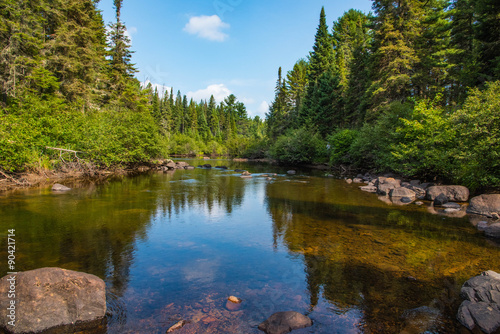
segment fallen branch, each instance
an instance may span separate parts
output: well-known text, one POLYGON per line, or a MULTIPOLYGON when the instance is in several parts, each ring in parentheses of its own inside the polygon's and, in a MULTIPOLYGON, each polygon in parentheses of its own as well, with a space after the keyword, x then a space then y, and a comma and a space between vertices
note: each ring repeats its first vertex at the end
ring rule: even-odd
POLYGON ((19 185, 22 185, 23 183, 18 181, 9 175, 5 173, 0 169, 0 174, 4 176, 5 178, 10 180, 19 185))
POLYGON ((78 151, 67 149, 52 147, 45 146, 46 149, 56 150, 60 152, 60 157, 63 162, 65 162, 62 156, 63 151, 64 152, 73 153, 75 158, 79 161, 80 159, 77 155, 77 153, 81 153, 86 154, 86 152, 78 151))

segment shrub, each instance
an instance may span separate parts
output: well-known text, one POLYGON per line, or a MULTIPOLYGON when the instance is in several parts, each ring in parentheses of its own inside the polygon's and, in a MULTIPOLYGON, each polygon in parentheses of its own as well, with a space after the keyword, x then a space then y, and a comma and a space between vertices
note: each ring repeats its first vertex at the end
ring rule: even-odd
POLYGON ((327 155, 326 142, 323 141, 318 133, 304 127, 297 129, 292 129, 288 131, 283 135, 279 137, 271 148, 270 152, 272 157, 283 163, 293 164, 308 163, 316 163, 325 162, 327 159, 327 155))
POLYGON ((351 159, 350 152, 351 146, 358 135, 358 131, 349 129, 344 129, 336 132, 328 137, 327 140, 329 146, 330 156, 330 163, 335 164, 347 164, 352 162, 352 157, 351 159))

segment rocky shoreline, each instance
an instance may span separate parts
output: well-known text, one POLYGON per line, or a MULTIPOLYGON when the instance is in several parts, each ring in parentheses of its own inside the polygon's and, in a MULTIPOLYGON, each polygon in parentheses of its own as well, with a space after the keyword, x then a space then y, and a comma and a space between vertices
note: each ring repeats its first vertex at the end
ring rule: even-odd
POLYGON ((440 185, 432 183, 423 183, 419 180, 406 180, 389 175, 381 176, 373 176, 368 173, 364 175, 359 174, 353 179, 349 178, 345 179, 348 184, 360 184, 359 188, 362 191, 373 193, 378 195, 380 200, 391 204, 400 205, 423 205, 425 200, 429 202, 429 212, 454 217, 464 217, 469 214, 471 222, 475 226, 487 236, 496 239, 500 238, 500 194, 483 194, 470 198, 470 192, 467 187, 459 185, 440 185))

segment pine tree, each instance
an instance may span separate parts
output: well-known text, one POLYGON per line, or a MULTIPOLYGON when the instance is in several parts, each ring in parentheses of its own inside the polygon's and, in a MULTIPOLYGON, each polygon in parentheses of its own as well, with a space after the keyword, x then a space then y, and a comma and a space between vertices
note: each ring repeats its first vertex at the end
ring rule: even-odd
POLYGON ((412 75, 416 65, 419 61, 418 55, 415 49, 415 44, 421 33, 420 21, 422 17, 422 2, 418 0, 404 0, 400 1, 384 0, 374 0, 373 7, 376 15, 373 20, 375 33, 374 39, 373 76, 374 81, 370 89, 372 96, 372 105, 377 108, 393 101, 404 101, 412 95, 412 75))
POLYGON ((220 132, 219 117, 216 103, 215 99, 213 95, 211 95, 208 105, 207 110, 208 124, 210 132, 212 137, 218 137, 220 132))
POLYGON ((294 127, 296 124, 300 109, 302 108, 307 86, 307 76, 308 64, 305 59, 301 59, 295 63, 293 69, 287 73, 287 78, 286 82, 288 95, 288 103, 290 110, 290 126, 294 127))
POLYGON ((109 91, 111 92, 111 96, 123 98, 123 97, 134 99, 133 88, 133 76, 137 71, 131 61, 132 53, 130 50, 130 39, 125 35, 126 28, 125 24, 121 21, 121 14, 122 0, 114 0, 114 4, 116 11, 116 23, 109 25, 109 29, 108 38, 110 42, 109 59, 110 74, 109 75, 109 91), (128 90, 127 94, 124 93, 128 90))
POLYGON ((287 104, 288 98, 287 99, 288 93, 286 85, 285 80, 282 76, 282 69, 283 68, 279 67, 278 74, 278 78, 275 89, 275 99, 271 104, 267 115, 268 123, 268 134, 270 138, 276 138, 280 135, 283 134, 288 127, 288 113, 289 109, 287 104))
POLYGON ((347 12, 333 24, 332 33, 334 44, 336 59, 336 65, 339 75, 339 82, 342 98, 345 102, 343 106, 342 116, 339 120, 343 126, 359 125, 363 123, 366 106, 364 95, 369 85, 369 49, 371 41, 371 35, 369 27, 370 18, 360 11, 351 9, 347 12))
MULTIPOLYGON (((320 20, 316 35, 313 50, 309 56, 309 63, 307 79, 308 85, 303 107, 300 111, 299 118, 299 125, 303 125, 314 120, 318 121, 318 117, 315 115, 319 102, 317 98, 327 93, 317 91, 333 85, 338 81, 334 77, 338 75, 335 66, 335 55, 332 38, 328 31, 328 27, 326 23, 326 15, 323 7, 320 14, 320 20), (328 78, 333 80, 330 84, 326 85, 323 83, 320 87, 318 84, 320 78, 326 71, 333 75, 324 76, 323 79, 328 78)), ((335 112, 333 109, 328 112, 331 114, 335 112)))

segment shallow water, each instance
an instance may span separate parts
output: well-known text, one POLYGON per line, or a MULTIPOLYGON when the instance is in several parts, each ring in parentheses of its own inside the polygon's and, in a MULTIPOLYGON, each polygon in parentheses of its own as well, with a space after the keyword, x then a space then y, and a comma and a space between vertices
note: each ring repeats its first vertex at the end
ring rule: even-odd
POLYGON ((0 196, 1 237, 0 258, 6 258, 7 229, 16 229, 17 271, 55 266, 94 274, 106 280, 109 315, 103 333, 165 333, 168 328, 181 319, 192 322, 176 333, 261 333, 256 326, 274 312, 292 310, 306 314, 313 319, 314 326, 293 333, 417 333, 408 319, 409 310, 425 306, 440 310, 441 316, 427 329, 429 333, 453 333, 460 328, 454 318, 459 302, 458 291, 463 282, 485 270, 500 271, 500 250, 478 232, 466 218, 450 218, 429 213, 425 205, 394 206, 380 201, 375 195, 361 192, 357 186, 322 176, 322 172, 299 171, 294 177, 275 166, 246 164, 220 160, 190 161, 194 165, 206 163, 229 166, 229 170, 211 169, 180 170, 173 173, 155 173, 112 180, 102 184, 74 184, 75 189, 63 194, 52 193, 49 188, 15 192, 0 196), (239 310, 230 312, 224 305, 230 294, 244 299, 239 310), (254 173, 253 178, 243 179, 231 169, 244 168, 254 173), (265 172, 278 174, 269 180, 261 174, 265 172))

